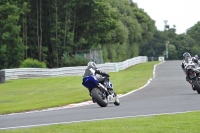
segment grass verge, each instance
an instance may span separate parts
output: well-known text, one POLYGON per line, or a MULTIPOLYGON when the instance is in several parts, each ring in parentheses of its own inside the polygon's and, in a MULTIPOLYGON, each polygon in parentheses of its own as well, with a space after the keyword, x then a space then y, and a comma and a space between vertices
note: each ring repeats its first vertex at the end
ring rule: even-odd
POLYGON ((2 130, 1 133, 199 133, 200 129, 199 123, 200 119, 200 112, 194 112, 190 113, 177 114, 169 115, 162 115, 145 117, 127 118, 123 118, 111 120, 95 121, 87 122, 75 123, 67 124, 63 124, 48 126, 29 128, 20 129, 6 130, 2 130))
MULTIPOLYGON (((20 112, 27 111, 44 109, 46 108, 62 106, 74 103, 90 100, 91 98, 89 95, 88 90, 82 86, 82 76, 67 76, 63 77, 40 78, 30 79, 10 80, 3 84, 0 84, 0 114, 4 114, 20 112)), ((114 86, 114 88, 117 94, 124 94, 140 87, 147 83, 148 80, 154 76, 152 72, 155 64, 160 63, 157 61, 154 62, 149 62, 136 65, 124 70, 117 72, 109 73, 111 77, 111 80, 114 86)))

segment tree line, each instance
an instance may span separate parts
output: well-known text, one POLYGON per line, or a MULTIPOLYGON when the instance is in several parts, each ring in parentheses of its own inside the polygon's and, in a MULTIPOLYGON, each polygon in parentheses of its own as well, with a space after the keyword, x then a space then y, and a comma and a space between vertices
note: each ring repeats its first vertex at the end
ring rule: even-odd
POLYGON ((102 48, 104 61, 120 61, 139 55, 139 45, 151 38, 155 30, 155 23, 142 9, 138 8, 136 3, 134 3, 130 0, 122 0, 118 1, 114 0, 39 0, 2 0, 0 3, 0 23, 1 27, 0 32, 1 37, 0 44, 0 68, 8 68, 19 67, 22 61, 28 58, 32 58, 46 63, 48 67, 52 68, 55 67, 62 67, 62 58, 64 54, 70 57, 76 54, 78 50, 94 48, 102 48))
MULTIPOLYGON (((186 50, 189 52, 199 52, 195 49, 199 48, 198 41, 199 37, 195 34, 197 29, 198 28, 191 28, 187 34, 177 35, 175 32, 175 26, 173 29, 169 27, 164 32, 156 30, 155 21, 142 9, 138 8, 137 3, 132 2, 132 0, 50 0, 1 0, 0 5, 0 32, 1 37, 0 42, 0 69, 15 68, 19 67, 23 61, 29 58, 35 59, 41 62, 45 62, 48 68, 52 68, 68 66, 67 64, 63 63, 66 59, 73 60, 78 51, 93 48, 101 48, 103 51, 103 58, 105 62, 118 62, 140 55, 151 56, 153 52, 158 56, 162 56, 165 49, 165 42, 170 41, 169 50, 169 59, 179 59, 182 52, 186 50)), ((78 62, 76 58, 74 65, 78 62)))
POLYGON ((185 33, 180 34, 176 34, 176 27, 174 24, 172 28, 169 27, 169 25, 164 25, 166 26, 164 31, 156 31, 151 39, 147 42, 140 45, 140 55, 153 56, 157 56, 155 57, 161 56, 165 56, 166 48, 166 43, 169 42, 168 46, 168 59, 171 60, 179 60, 183 59, 183 53, 185 52, 189 52, 192 56, 199 55, 200 57, 200 21, 193 26, 189 28, 185 31, 185 33))

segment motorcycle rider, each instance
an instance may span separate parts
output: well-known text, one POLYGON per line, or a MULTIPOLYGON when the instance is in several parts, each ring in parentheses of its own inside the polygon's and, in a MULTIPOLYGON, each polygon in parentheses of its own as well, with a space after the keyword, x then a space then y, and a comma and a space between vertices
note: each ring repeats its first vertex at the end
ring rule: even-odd
MULTIPOLYGON (((83 77, 90 76, 91 76, 91 75, 96 77, 99 83, 102 83, 104 86, 108 83, 109 79, 110 76, 106 73, 102 71, 100 71, 97 67, 95 62, 89 61, 91 62, 88 62, 87 68, 86 68, 84 73, 83 76, 83 77), (103 75, 101 76, 97 76, 96 74, 103 75)), ((110 89, 111 92, 114 92, 113 88, 107 88, 110 89)), ((89 90, 89 93, 91 97, 91 93, 90 91, 92 90, 89 90)), ((93 102, 95 102, 94 99, 93 100, 92 98, 93 102)))
POLYGON ((189 79, 186 68, 185 68, 189 62, 189 61, 193 61, 192 57, 191 57, 190 53, 186 52, 183 54, 183 61, 181 62, 181 66, 183 71, 186 75, 186 81, 190 82, 189 79))
POLYGON ((196 64, 196 66, 200 67, 200 63, 198 55, 194 55, 196 56, 192 57, 192 61, 196 64))
POLYGON ((183 55, 184 60, 182 61, 181 66, 183 70, 186 75, 186 81, 188 81, 192 86, 192 88, 195 92, 196 89, 193 84, 192 80, 189 79, 189 73, 187 71, 186 67, 191 64, 194 63, 194 66, 195 68, 200 66, 199 65, 198 57, 196 54, 195 57, 191 57, 191 55, 187 52, 186 51, 183 55))
POLYGON ((195 57, 198 61, 199 59, 198 55, 195 55, 195 57))
POLYGON ((181 64, 183 70, 185 73, 185 67, 189 60, 190 61, 191 61, 197 65, 195 66, 198 66, 199 68, 200 64, 200 63, 198 55, 196 55, 193 57, 191 57, 190 53, 186 52, 183 54, 183 60, 181 64))

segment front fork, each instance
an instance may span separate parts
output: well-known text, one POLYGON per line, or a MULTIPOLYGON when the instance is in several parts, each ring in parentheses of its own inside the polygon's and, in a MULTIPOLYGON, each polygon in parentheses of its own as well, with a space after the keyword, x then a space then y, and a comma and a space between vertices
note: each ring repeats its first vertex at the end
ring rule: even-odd
POLYGON ((188 82, 192 85, 193 85, 193 80, 196 80, 196 73, 193 71, 188 71, 187 73, 187 77, 185 78, 188 78, 188 82))
POLYGON ((188 77, 191 81, 192 80, 196 78, 196 73, 193 71, 189 71, 188 73, 188 77))
POLYGON ((198 81, 198 77, 196 73, 193 71, 189 71, 187 74, 187 75, 189 79, 189 83, 193 86, 193 81, 196 80, 198 81))
POLYGON ((105 93, 106 91, 106 96, 108 100, 108 102, 112 102, 110 103, 115 102, 115 96, 114 92, 112 92, 105 87, 105 86, 100 83, 98 85, 99 88, 100 86, 101 90, 102 88, 105 93))

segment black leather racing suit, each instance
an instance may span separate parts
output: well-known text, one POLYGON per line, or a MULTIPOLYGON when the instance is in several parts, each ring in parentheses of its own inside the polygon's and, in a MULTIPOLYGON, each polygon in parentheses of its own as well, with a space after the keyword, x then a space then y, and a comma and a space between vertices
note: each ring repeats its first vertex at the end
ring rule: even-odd
POLYGON ((103 72, 96 68, 92 68, 88 67, 85 69, 84 75, 83 73, 83 77, 90 76, 92 75, 96 77, 99 82, 102 83, 107 79, 109 78, 107 77, 110 77, 107 73, 103 72), (106 77, 104 77, 96 76, 96 74, 98 74, 104 76, 106 77))
MULTIPOLYGON (((83 77, 90 76, 92 75, 96 77, 99 83, 102 83, 105 87, 107 83, 108 83, 109 79, 110 76, 106 73, 99 70, 100 69, 88 67, 85 69, 84 75, 83 73, 83 77), (98 76, 96 76, 96 74, 102 75, 104 77, 98 76)), ((90 97, 91 95, 91 90, 89 89, 88 88, 89 92, 90 97)), ((95 103, 96 102, 92 97, 92 101, 95 103)), ((113 91, 114 91, 113 88, 109 88, 113 91)))
POLYGON ((199 66, 198 58, 197 60, 195 57, 191 57, 193 58, 190 58, 187 60, 182 61, 181 65, 182 69, 186 75, 186 81, 190 82, 188 73, 185 67, 188 65, 186 64, 188 64, 192 61, 195 65, 196 66, 200 67, 199 66))

